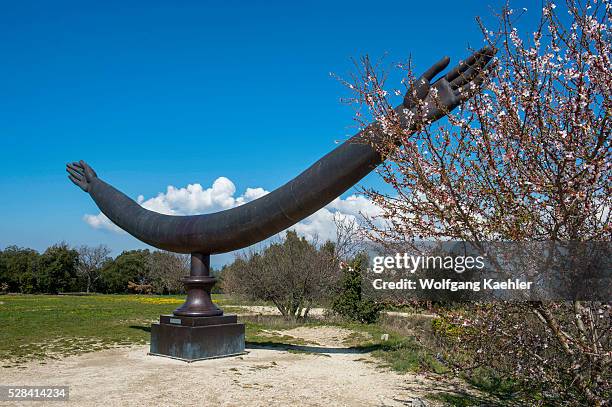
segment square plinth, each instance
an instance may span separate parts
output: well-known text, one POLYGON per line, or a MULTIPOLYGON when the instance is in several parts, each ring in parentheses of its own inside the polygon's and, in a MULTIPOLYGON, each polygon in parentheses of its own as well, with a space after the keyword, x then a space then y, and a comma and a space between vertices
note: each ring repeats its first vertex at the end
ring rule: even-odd
POLYGON ((184 317, 169 315, 161 315, 160 322, 151 324, 151 334, 150 355, 169 357, 189 362, 207 359, 240 355, 245 353, 245 328, 243 323, 237 323, 237 315, 228 315, 209 317, 184 317))

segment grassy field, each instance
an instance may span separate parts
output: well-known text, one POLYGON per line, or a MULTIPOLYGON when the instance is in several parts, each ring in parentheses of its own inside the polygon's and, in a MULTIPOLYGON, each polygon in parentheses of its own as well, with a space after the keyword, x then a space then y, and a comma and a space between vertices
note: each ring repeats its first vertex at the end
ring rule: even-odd
MULTIPOLYGON (((184 296, 112 295, 70 296, 35 295, 0 295, 0 365, 10 367, 31 360, 45 360, 118 346, 147 343, 150 337, 149 328, 151 323, 159 318, 160 314, 170 313, 184 301, 184 296)), ((443 372, 445 368, 410 339, 389 331, 380 325, 363 325, 330 320, 311 320, 307 322, 290 322, 274 316, 245 316, 240 318, 246 325, 246 345, 277 346, 297 350, 299 345, 308 345, 283 335, 271 338, 269 334, 262 335, 262 331, 281 331, 301 326, 336 325, 353 330, 355 334, 347 345, 365 351, 372 351, 382 362, 399 371, 431 370, 437 372, 443 372), (383 333, 389 333, 389 339, 383 342, 379 339, 383 333)), ((214 294, 212 299, 228 313, 239 312, 241 303, 231 298, 214 294)))
MULTIPOLYGON (((4 366, 9 366, 33 359, 48 359, 124 345, 146 343, 149 339, 149 327, 152 321, 157 320, 160 314, 170 313, 184 301, 184 296, 109 295, 73 296, 30 295, 0 295, 0 363, 4 366)), ((216 302, 222 306, 225 301, 217 296, 216 302)), ((232 308, 224 306, 225 312, 232 312, 232 308)))

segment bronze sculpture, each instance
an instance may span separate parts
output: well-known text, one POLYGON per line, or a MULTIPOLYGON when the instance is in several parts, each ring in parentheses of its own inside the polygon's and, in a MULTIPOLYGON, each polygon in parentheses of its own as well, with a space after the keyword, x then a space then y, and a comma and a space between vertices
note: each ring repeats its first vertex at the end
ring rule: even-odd
MULTIPOLYGON (((187 301, 173 313, 178 317, 220 317, 223 313, 210 300, 210 290, 215 281, 209 272, 210 255, 240 249, 261 241, 291 226, 320 209, 351 187, 382 162, 385 158, 371 144, 376 142, 378 128, 374 125, 354 136, 329 153, 288 183, 266 195, 243 205, 216 213, 190 216, 173 216, 161 214, 147 210, 118 190, 101 180, 90 166, 83 161, 66 164, 70 180, 90 195, 102 212, 117 225, 140 240, 158 248, 181 253, 192 253, 191 275, 183 279, 187 292, 187 301)), ((433 78, 445 69, 450 59, 445 57, 428 69, 416 82, 412 91, 407 93, 403 103, 395 109, 402 123, 408 123, 406 111, 415 112, 414 96, 428 104, 429 108, 421 119, 432 122, 442 117, 468 99, 470 84, 478 84, 485 79, 486 72, 485 68, 496 51, 489 47, 485 47, 432 83, 433 78), (438 96, 434 104, 434 92, 438 96)))

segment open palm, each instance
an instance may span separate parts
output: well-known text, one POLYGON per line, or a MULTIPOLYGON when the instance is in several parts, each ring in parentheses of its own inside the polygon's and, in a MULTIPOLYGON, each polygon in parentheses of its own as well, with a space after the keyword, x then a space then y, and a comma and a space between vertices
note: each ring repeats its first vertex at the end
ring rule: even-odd
POLYGON ((78 162, 68 163, 66 166, 66 170, 69 178, 75 185, 79 186, 82 190, 86 192, 90 192, 90 186, 92 182, 97 176, 96 172, 86 163, 82 160, 78 162))
POLYGON ((470 56, 467 60, 462 61, 443 76, 432 83, 433 78, 445 69, 450 61, 450 57, 444 57, 425 72, 405 94, 403 108, 414 109, 420 101, 424 101, 423 117, 420 118, 426 122, 432 122, 444 116, 471 97, 476 89, 485 79, 488 72, 486 68, 496 51, 493 47, 485 47, 470 56))

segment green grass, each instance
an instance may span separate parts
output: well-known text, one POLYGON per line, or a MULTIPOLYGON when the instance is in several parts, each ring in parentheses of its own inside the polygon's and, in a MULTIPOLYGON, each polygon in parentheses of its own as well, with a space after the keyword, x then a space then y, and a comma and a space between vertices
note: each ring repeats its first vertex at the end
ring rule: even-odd
MULTIPOLYGON (((34 359, 46 359, 133 344, 146 344, 149 340, 149 326, 162 314, 170 313, 183 302, 185 296, 117 295, 66 296, 37 295, 8 295, 0 297, 0 365, 10 366, 34 359)), ((354 331, 343 344, 357 352, 370 352, 386 366, 398 371, 446 373, 446 368, 412 338, 390 331, 379 324, 368 325, 332 320, 287 321, 278 316, 246 316, 240 318, 246 325, 246 340, 249 345, 285 347, 296 352, 303 352, 300 347, 318 345, 282 333, 282 331, 302 326, 334 325, 354 331), (388 341, 382 341, 380 336, 385 333, 389 334, 388 341)), ((212 299, 228 313, 236 312, 233 298, 214 294, 212 299)))
MULTIPOLYGON (((147 343, 150 338, 150 328, 151 322, 158 320, 160 314, 168 314, 182 304, 185 297, 181 295, 171 296, 139 295, 96 295, 85 296, 54 295, 8 295, 0 296, 0 366, 15 366, 31 360, 44 360, 105 349, 112 347, 147 343)), ((278 334, 264 335, 263 330, 275 330, 290 329, 301 324, 288 322, 280 318, 261 319, 245 317, 247 341, 261 344, 275 342, 293 345, 308 345, 309 343, 298 338, 278 334)), ((243 305, 243 301, 226 295, 213 294, 213 301, 224 309, 224 313, 235 313, 241 310, 235 305, 243 305)))
POLYGON ((367 325, 353 324, 342 324, 347 328, 354 330, 358 332, 367 333, 371 339, 362 339, 356 346, 362 349, 371 351, 373 356, 381 360, 385 366, 399 372, 431 372, 441 374, 447 373, 450 370, 445 366, 432 355, 430 351, 416 341, 415 338, 401 335, 378 324, 367 325), (384 341, 381 338, 382 334, 388 334, 388 340, 384 341))
POLYGON ((445 365, 440 362, 412 338, 404 338, 406 339, 391 340, 387 343, 383 344, 380 349, 374 351, 373 356, 380 358, 391 368, 399 372, 432 372, 440 374, 448 373, 449 369, 445 365))
MULTIPOLYGON (((149 327, 152 321, 157 320, 160 314, 168 314, 184 301, 184 296, 111 295, 70 296, 34 295, 0 295, 0 365, 8 366, 34 359, 46 359, 132 344, 145 344, 149 339, 149 327)), ((213 296, 214 302, 225 303, 224 299, 213 296)), ((233 308, 224 306, 224 310, 231 312, 233 308)))

